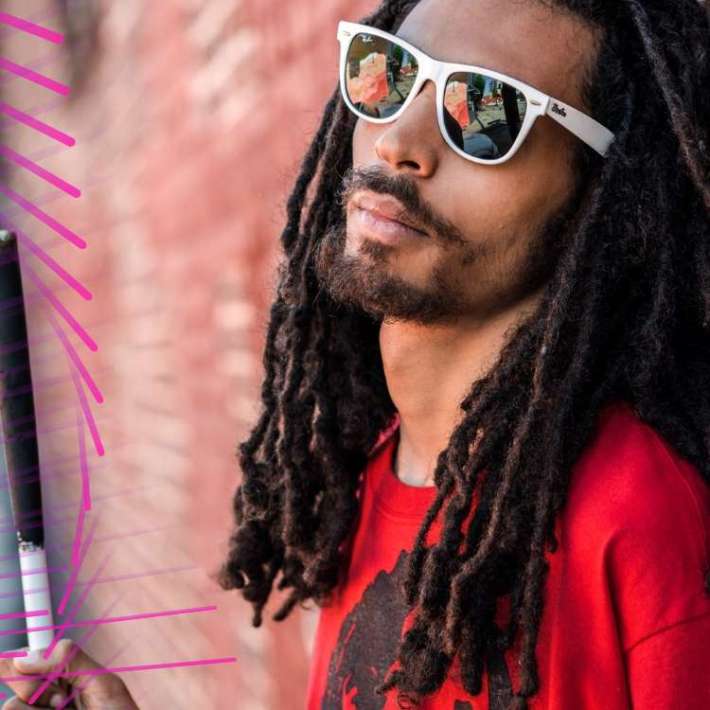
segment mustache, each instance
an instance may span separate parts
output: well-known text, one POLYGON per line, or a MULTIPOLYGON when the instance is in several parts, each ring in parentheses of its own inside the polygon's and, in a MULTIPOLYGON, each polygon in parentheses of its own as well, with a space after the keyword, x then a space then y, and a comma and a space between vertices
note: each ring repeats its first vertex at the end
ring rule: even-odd
POLYGON ((389 195, 399 200, 412 218, 432 235, 446 242, 462 244, 466 243, 464 236, 452 222, 438 214, 432 207, 421 198, 416 183, 409 177, 403 174, 389 175, 376 165, 357 169, 351 166, 344 172, 339 199, 343 212, 357 191, 367 190, 380 194, 389 195))

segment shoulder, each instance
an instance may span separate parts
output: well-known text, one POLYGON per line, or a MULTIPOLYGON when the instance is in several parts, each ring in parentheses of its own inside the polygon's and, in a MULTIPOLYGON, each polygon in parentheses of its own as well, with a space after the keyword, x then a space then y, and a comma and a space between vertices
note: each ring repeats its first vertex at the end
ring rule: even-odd
POLYGON ((660 539, 663 525, 673 523, 675 529, 682 518, 689 519, 690 531, 696 536, 707 538, 710 516, 710 487, 695 466, 678 453, 653 427, 641 420, 627 402, 615 402, 601 410, 597 428, 572 473, 568 503, 583 519, 594 518, 598 526, 602 522, 610 532, 618 528, 639 528, 660 539))
POLYGON ((615 403, 605 408, 600 415, 597 430, 573 470, 567 502, 562 514, 562 535, 567 553, 589 562, 589 566, 605 576, 607 585, 625 622, 625 640, 631 642, 664 626, 710 612, 710 597, 705 590, 706 576, 710 570, 710 487, 695 466, 685 459, 653 428, 639 418, 627 403, 615 403))

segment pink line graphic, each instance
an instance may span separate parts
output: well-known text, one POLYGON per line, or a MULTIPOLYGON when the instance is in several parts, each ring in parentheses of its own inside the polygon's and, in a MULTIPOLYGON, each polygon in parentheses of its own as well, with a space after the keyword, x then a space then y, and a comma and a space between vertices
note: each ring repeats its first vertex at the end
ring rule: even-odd
POLYGON ((17 64, 5 58, 0 58, 0 69, 11 73, 17 76, 39 85, 61 95, 66 96, 70 93, 70 87, 53 80, 46 76, 26 67, 17 64))
POLYGON ((103 395, 91 376, 76 350, 60 326, 56 323, 56 319, 50 317, 50 321, 71 362, 82 377, 97 403, 101 405, 104 401, 103 395))
MULTIPOLYGON (((70 678, 84 676, 97 676, 111 674, 152 670, 158 670, 182 667, 191 667, 233 663, 237 661, 237 657, 222 657, 216 658, 200 659, 162 663, 145 664, 81 670, 73 671, 63 671, 55 675, 51 673, 33 675, 35 679, 43 678, 52 680, 57 677, 70 678)), ((0 676, 0 682, 4 683, 18 681, 27 680, 27 674, 18 676, 0 676)), ((33 702, 32 697, 29 704, 33 702)))
POLYGON ((81 493, 83 509, 87 512, 91 510, 92 506, 91 500, 90 479, 86 447, 86 438, 83 420, 77 414, 77 423, 79 431, 79 446, 82 487, 81 493))
POLYGON ((32 161, 13 150, 7 146, 0 145, 0 155, 44 180, 72 197, 77 198, 81 196, 81 192, 78 188, 64 180, 32 161))
MULTIPOLYGON (((64 630, 66 630, 68 624, 74 622, 77 615, 99 576, 107 564, 110 558, 112 553, 109 553, 97 568, 88 584, 86 586, 81 595, 70 612, 67 621, 59 625, 58 630, 49 646, 45 650, 43 654, 45 659, 49 658, 52 652, 63 635, 64 630)), ((30 703, 34 702, 35 698, 30 700, 30 703)), ((36 695, 39 697, 41 691, 36 695)))
POLYGON ((70 372, 87 425, 89 428, 97 455, 102 457, 105 453, 105 449, 92 412, 82 385, 74 368, 70 368, 70 372))
MULTIPOLYGON (((53 671, 48 674, 44 682, 29 699, 29 705, 33 704, 50 684, 54 680, 59 677, 64 668, 68 666, 73 657, 79 653, 79 645, 74 645, 62 663, 53 671)), ((98 630, 99 626, 94 626, 82 634, 81 640, 85 641, 91 638, 98 630)), ((119 594, 104 613, 104 618, 111 611, 120 600, 123 594, 119 594)), ((45 655, 45 659, 52 651, 48 649, 45 655)), ((54 647, 54 642, 50 645, 50 649, 54 647)))
POLYGON ((0 194, 2 194, 61 236, 83 250, 87 245, 86 241, 42 210, 37 206, 17 193, 7 186, 0 184, 0 194))
MULTIPOLYGON (((90 627, 116 623, 120 623, 146 619, 168 617, 208 612, 218 610, 215 605, 209 606, 153 612, 112 617, 104 617, 97 619, 80 620, 69 623, 33 627, 34 631, 47 630, 90 627)), ((25 629, 10 629, 6 630, 0 630, 0 636, 12 635, 22 633, 25 629)))
MULTIPOLYGON (((82 693, 84 689, 94 681, 93 677, 88 679, 82 683, 76 683, 72 692, 65 700, 65 701, 58 706, 57 710, 63 710, 67 707, 82 693)), ((124 644, 124 646, 112 655, 106 663, 110 663, 124 653, 127 648, 130 647, 130 644, 124 644)), ((78 703, 74 703, 75 706, 78 706, 78 703)))
POLYGON ((96 521, 93 521, 92 526, 89 531, 81 549, 77 551, 76 540, 75 542, 72 557, 70 578, 67 582, 63 596, 58 607, 58 614, 63 616, 67 604, 76 585, 78 575, 82 565, 92 541, 96 526, 96 521))
POLYGON ((20 229, 15 229, 15 233, 18 238, 19 243, 26 248, 49 268, 85 300, 92 300, 93 296, 91 292, 80 282, 75 277, 70 274, 20 229))
POLYGON ((16 121, 25 125, 53 139, 66 146, 73 147, 76 143, 75 139, 67 134, 23 112, 4 102, 0 102, 0 112, 3 113, 16 121))
POLYGON ((64 40, 64 36, 60 33, 54 31, 29 21, 5 12, 0 12, 0 24, 7 25, 36 36, 56 44, 61 44, 64 40))
POLYGON ((29 265, 23 265, 25 270, 42 294, 54 307, 67 322, 87 346, 90 350, 95 351, 99 349, 96 343, 68 310, 39 277, 29 265))
MULTIPOLYGON (((7 651, 0 653, 0 658, 18 658, 27 656, 27 651, 7 651)), ((1 697, 7 697, 4 693, 1 697)), ((19 632, 14 632, 17 633, 19 632)))
POLYGON ((19 618, 27 618, 41 616, 46 616, 49 612, 46 610, 36 610, 38 611, 22 612, 18 612, 6 613, 0 614, 0 620, 3 620, 19 618))

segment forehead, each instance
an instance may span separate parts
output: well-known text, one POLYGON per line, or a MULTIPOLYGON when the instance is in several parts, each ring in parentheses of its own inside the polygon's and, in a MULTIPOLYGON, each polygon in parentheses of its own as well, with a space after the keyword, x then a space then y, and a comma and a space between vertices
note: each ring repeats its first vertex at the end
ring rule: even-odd
POLYGON ((469 63, 493 69, 522 80, 557 98, 578 105, 585 68, 595 59, 598 32, 574 14, 535 0, 421 0, 404 20, 395 34, 437 59, 454 62, 469 63))

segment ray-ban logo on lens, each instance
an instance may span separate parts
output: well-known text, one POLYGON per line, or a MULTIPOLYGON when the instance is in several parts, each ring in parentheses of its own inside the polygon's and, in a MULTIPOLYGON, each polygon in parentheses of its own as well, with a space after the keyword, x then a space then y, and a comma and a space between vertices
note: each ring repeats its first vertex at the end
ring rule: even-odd
POLYGON ((551 110, 556 113, 560 114, 561 116, 566 117, 567 113, 565 109, 558 106, 557 102, 553 102, 552 108, 551 110))

